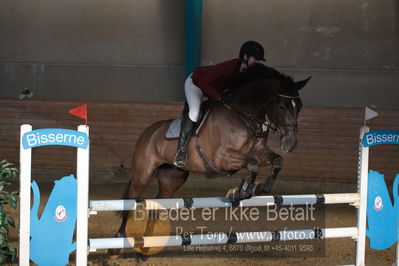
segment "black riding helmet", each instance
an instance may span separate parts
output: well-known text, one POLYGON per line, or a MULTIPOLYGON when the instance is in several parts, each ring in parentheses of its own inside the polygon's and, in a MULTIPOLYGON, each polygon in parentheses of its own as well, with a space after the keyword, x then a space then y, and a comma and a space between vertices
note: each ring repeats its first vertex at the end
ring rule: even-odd
POLYGON ((266 61, 264 58, 264 49, 261 44, 255 41, 247 41, 241 46, 239 54, 239 57, 242 61, 245 54, 249 57, 252 56, 256 58, 257 60, 266 61))

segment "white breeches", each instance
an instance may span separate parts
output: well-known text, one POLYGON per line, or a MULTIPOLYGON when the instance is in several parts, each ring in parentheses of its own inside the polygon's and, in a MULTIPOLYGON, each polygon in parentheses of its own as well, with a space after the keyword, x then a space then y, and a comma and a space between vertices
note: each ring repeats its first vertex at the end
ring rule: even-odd
POLYGON ((200 107, 202 102, 208 98, 204 97, 202 92, 201 89, 194 84, 190 75, 186 80, 185 83, 185 93, 187 101, 189 108, 189 117, 193 122, 197 122, 200 112, 200 107))

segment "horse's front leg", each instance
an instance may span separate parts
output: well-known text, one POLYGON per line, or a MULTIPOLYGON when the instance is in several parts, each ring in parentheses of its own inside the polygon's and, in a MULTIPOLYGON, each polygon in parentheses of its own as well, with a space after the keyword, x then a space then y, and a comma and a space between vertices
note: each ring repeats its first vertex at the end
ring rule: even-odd
POLYGON ((277 177, 279 173, 283 166, 284 158, 279 155, 275 153, 270 154, 271 169, 271 173, 267 180, 265 182, 256 184, 254 188, 254 193, 255 195, 259 195, 267 193, 270 193, 277 177))
POLYGON ((254 185, 257 175, 259 171, 259 166, 257 161, 253 159, 251 159, 247 161, 248 176, 247 177, 242 179, 239 188, 230 189, 227 194, 226 197, 231 201, 239 201, 245 199, 251 198, 254 189, 254 185))

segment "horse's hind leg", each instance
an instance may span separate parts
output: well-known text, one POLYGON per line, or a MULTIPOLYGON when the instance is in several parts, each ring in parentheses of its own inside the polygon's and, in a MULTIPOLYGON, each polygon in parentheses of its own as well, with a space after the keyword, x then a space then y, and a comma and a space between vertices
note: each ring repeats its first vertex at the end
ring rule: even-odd
POLYGON ((157 197, 158 198, 168 198, 173 197, 174 193, 185 183, 189 174, 189 172, 181 169, 166 166, 165 168, 160 168, 156 176, 158 179, 159 187, 159 191, 157 197))
MULTIPOLYGON (((157 198, 169 198, 173 197, 174 193, 184 184, 189 174, 189 172, 169 166, 165 166, 167 167, 162 167, 157 170, 156 176, 158 179, 159 186, 159 190, 157 198)), ((155 217, 155 219, 151 219, 147 221, 146 229, 144 235, 147 236, 151 236, 156 222, 158 219, 159 212, 156 210, 150 210, 151 214, 150 213, 149 217, 155 217)))
MULTIPOLYGON (((161 167, 157 169, 156 177, 158 180, 159 188, 157 198, 171 198, 175 193, 186 181, 188 176, 190 172, 175 168, 172 166, 166 165, 161 167)), ((144 235, 151 237, 155 223, 158 219, 158 212, 155 210, 149 212, 153 212, 148 216, 152 217, 156 217, 156 219, 148 220, 147 226, 144 235)))
POLYGON ((279 155, 275 153, 274 152, 271 156, 272 167, 271 168, 271 174, 265 182, 256 184, 254 188, 254 193, 255 195, 259 195, 267 193, 270 193, 277 177, 279 173, 283 166, 284 158, 279 155))
MULTIPOLYGON (((157 165, 155 162, 145 164, 145 163, 141 162, 135 164, 133 169, 132 177, 124 194, 122 199, 136 199, 140 197, 151 180, 153 180, 154 175, 157 165)), ((125 230, 129 215, 129 211, 122 211, 122 221, 116 237, 125 237, 125 230)), ((111 254, 118 254, 120 250, 114 250, 110 249, 109 252, 111 254)))
MULTIPOLYGON (((132 179, 129 184, 129 186, 127 190, 127 192, 124 196, 123 199, 138 199, 141 195, 151 179, 149 178, 144 180, 144 181, 132 179)), ((125 233, 125 229, 127 221, 129 215, 129 211, 123 211, 122 220, 122 222, 117 234, 116 237, 123 237, 125 233)))
MULTIPOLYGON (((174 193, 184 184, 190 172, 179 169, 173 167, 168 165, 164 165, 157 169, 156 176, 158 179, 159 186, 159 190, 157 198, 168 198, 173 197, 174 193)), ((150 210, 148 216, 153 218, 148 220, 146 224, 146 228, 143 236, 152 236, 160 213, 156 210, 150 210)), ((149 257, 144 254, 148 254, 150 248, 142 248, 137 255, 137 261, 144 261, 149 257)))
MULTIPOLYGON (((173 197, 174 193, 184 184, 189 174, 189 172, 167 165, 167 166, 159 168, 156 175, 158 179, 159 186, 159 190, 157 198, 168 198, 173 197)), ((148 220, 147 227, 144 235, 148 236, 152 236, 153 229, 155 224, 153 220, 148 220)), ((151 211, 153 212, 149 217, 158 217, 159 212, 155 211, 151 211)), ((155 222, 158 220, 154 218, 155 222)))

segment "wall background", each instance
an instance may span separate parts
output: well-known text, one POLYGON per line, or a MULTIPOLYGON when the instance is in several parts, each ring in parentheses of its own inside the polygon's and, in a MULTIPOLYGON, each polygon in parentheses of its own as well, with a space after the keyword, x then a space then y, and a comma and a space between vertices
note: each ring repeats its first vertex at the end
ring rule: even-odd
MULTIPOLYGON (((184 7, 184 0, 123 0, 109 1, 103 0, 61 1, 39 0, 33 2, 8 0, 2 0, 0 6, 0 97, 17 98, 22 89, 31 88, 36 99, 107 100, 140 101, 183 101, 184 7)), ((398 108, 399 88, 399 2, 395 0, 380 1, 376 0, 345 1, 307 0, 300 1, 288 0, 203 0, 203 34, 202 61, 205 65, 217 63, 236 56, 240 45, 246 40, 253 39, 260 41, 266 49, 268 64, 299 79, 312 75, 313 79, 301 94, 306 106, 363 107, 398 108)))
MULTIPOLYGON (((88 103, 90 134, 90 184, 101 184, 128 183, 131 173, 133 152, 139 137, 146 127, 159 120, 166 120, 180 115, 183 103, 179 102, 111 102, 52 100, 31 100, 25 101, 0 99, 0 121, 5 122, 0 124, 0 158, 6 158, 12 162, 19 162, 20 124, 30 124, 35 128, 62 128, 75 129, 83 121, 65 111, 84 103, 88 103)), ((285 193, 296 190, 304 193, 349 192, 354 191, 357 179, 359 128, 363 124, 364 108, 304 107, 298 119, 299 131, 298 147, 291 153, 281 152, 279 138, 274 134, 269 134, 268 146, 285 158, 284 166, 279 175, 276 183, 285 193)), ((74 173, 76 168, 76 148, 62 146, 47 146, 32 149, 32 177, 43 182, 52 182, 54 177, 61 177, 74 173)), ((385 175, 385 180, 390 184, 399 171, 399 145, 378 145, 370 149, 370 168, 385 175)), ((190 174, 189 184, 196 189, 203 188, 209 190, 209 186, 234 187, 239 184, 237 177, 247 177, 247 170, 243 169, 231 177, 209 179, 195 173, 190 174)), ((388 129, 397 130, 399 126, 399 114, 398 110, 378 109, 379 117, 368 121, 368 125, 373 129, 388 129)), ((270 173, 270 167, 263 167, 257 178, 259 182, 268 177, 270 173)))

